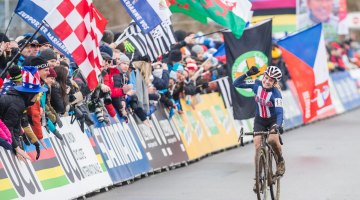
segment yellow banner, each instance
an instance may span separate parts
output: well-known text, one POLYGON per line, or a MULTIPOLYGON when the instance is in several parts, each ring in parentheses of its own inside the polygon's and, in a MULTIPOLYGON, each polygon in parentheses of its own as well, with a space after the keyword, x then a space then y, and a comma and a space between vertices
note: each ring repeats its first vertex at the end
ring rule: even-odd
POLYGON ((192 106, 186 104, 186 103, 182 98, 181 103, 184 113, 180 115, 175 115, 173 119, 181 135, 187 153, 190 160, 215 151, 236 145, 238 137, 236 133, 233 121, 231 117, 225 108, 221 97, 219 93, 212 93, 198 96, 197 98, 193 97, 191 102, 198 102, 192 106))

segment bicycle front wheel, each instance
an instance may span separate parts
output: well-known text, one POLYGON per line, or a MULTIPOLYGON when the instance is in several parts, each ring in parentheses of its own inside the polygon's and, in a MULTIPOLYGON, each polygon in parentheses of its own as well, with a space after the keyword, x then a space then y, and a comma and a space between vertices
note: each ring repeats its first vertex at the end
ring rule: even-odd
POLYGON ((270 189, 271 199, 274 200, 279 200, 280 198, 280 177, 276 175, 276 171, 278 163, 278 159, 274 152, 272 150, 269 155, 269 159, 268 164, 269 162, 269 169, 268 167, 269 173, 269 177, 268 177, 270 189))
POLYGON ((259 200, 263 200, 267 199, 268 193, 267 194, 268 178, 268 171, 266 155, 266 151, 263 149, 259 149, 259 150, 256 154, 256 160, 255 164, 256 172, 256 184, 255 182, 256 187, 257 199, 259 200))

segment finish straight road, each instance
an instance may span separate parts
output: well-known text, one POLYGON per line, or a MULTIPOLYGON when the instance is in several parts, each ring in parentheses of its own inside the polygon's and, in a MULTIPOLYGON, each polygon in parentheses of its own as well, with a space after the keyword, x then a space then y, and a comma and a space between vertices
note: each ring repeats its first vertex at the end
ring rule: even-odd
MULTIPOLYGON (((281 180, 281 199, 286 200, 360 200, 360 108, 348 113, 307 125, 287 132, 282 136, 284 143, 283 150, 286 163, 286 174, 281 180)), ((116 187, 108 192, 95 195, 91 198, 95 200, 113 199, 134 200, 249 200, 257 199, 252 190, 254 174, 254 166, 253 161, 254 153, 253 144, 249 144, 244 147, 237 148, 211 156, 185 167, 154 175, 125 186, 116 187)))

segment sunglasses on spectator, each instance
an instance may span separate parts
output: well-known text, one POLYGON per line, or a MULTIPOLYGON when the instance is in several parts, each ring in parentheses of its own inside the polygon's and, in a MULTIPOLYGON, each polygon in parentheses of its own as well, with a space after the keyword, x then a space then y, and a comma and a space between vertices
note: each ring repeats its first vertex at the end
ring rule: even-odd
POLYGON ((40 48, 42 46, 38 44, 30 44, 30 47, 35 48, 40 48))
POLYGON ((50 43, 46 43, 41 46, 43 46, 47 48, 49 48, 53 49, 53 47, 50 43))

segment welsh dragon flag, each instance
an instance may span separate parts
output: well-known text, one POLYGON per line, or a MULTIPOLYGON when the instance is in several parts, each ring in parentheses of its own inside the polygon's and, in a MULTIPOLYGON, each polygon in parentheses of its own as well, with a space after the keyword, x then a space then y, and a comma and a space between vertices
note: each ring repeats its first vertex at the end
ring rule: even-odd
POLYGON ((206 20, 207 16, 217 23, 225 27, 230 29, 234 35, 238 38, 240 38, 246 26, 250 19, 251 15, 251 8, 252 4, 247 0, 167 0, 170 5, 170 10, 174 11, 175 10, 191 16, 201 22, 207 22, 206 20))

